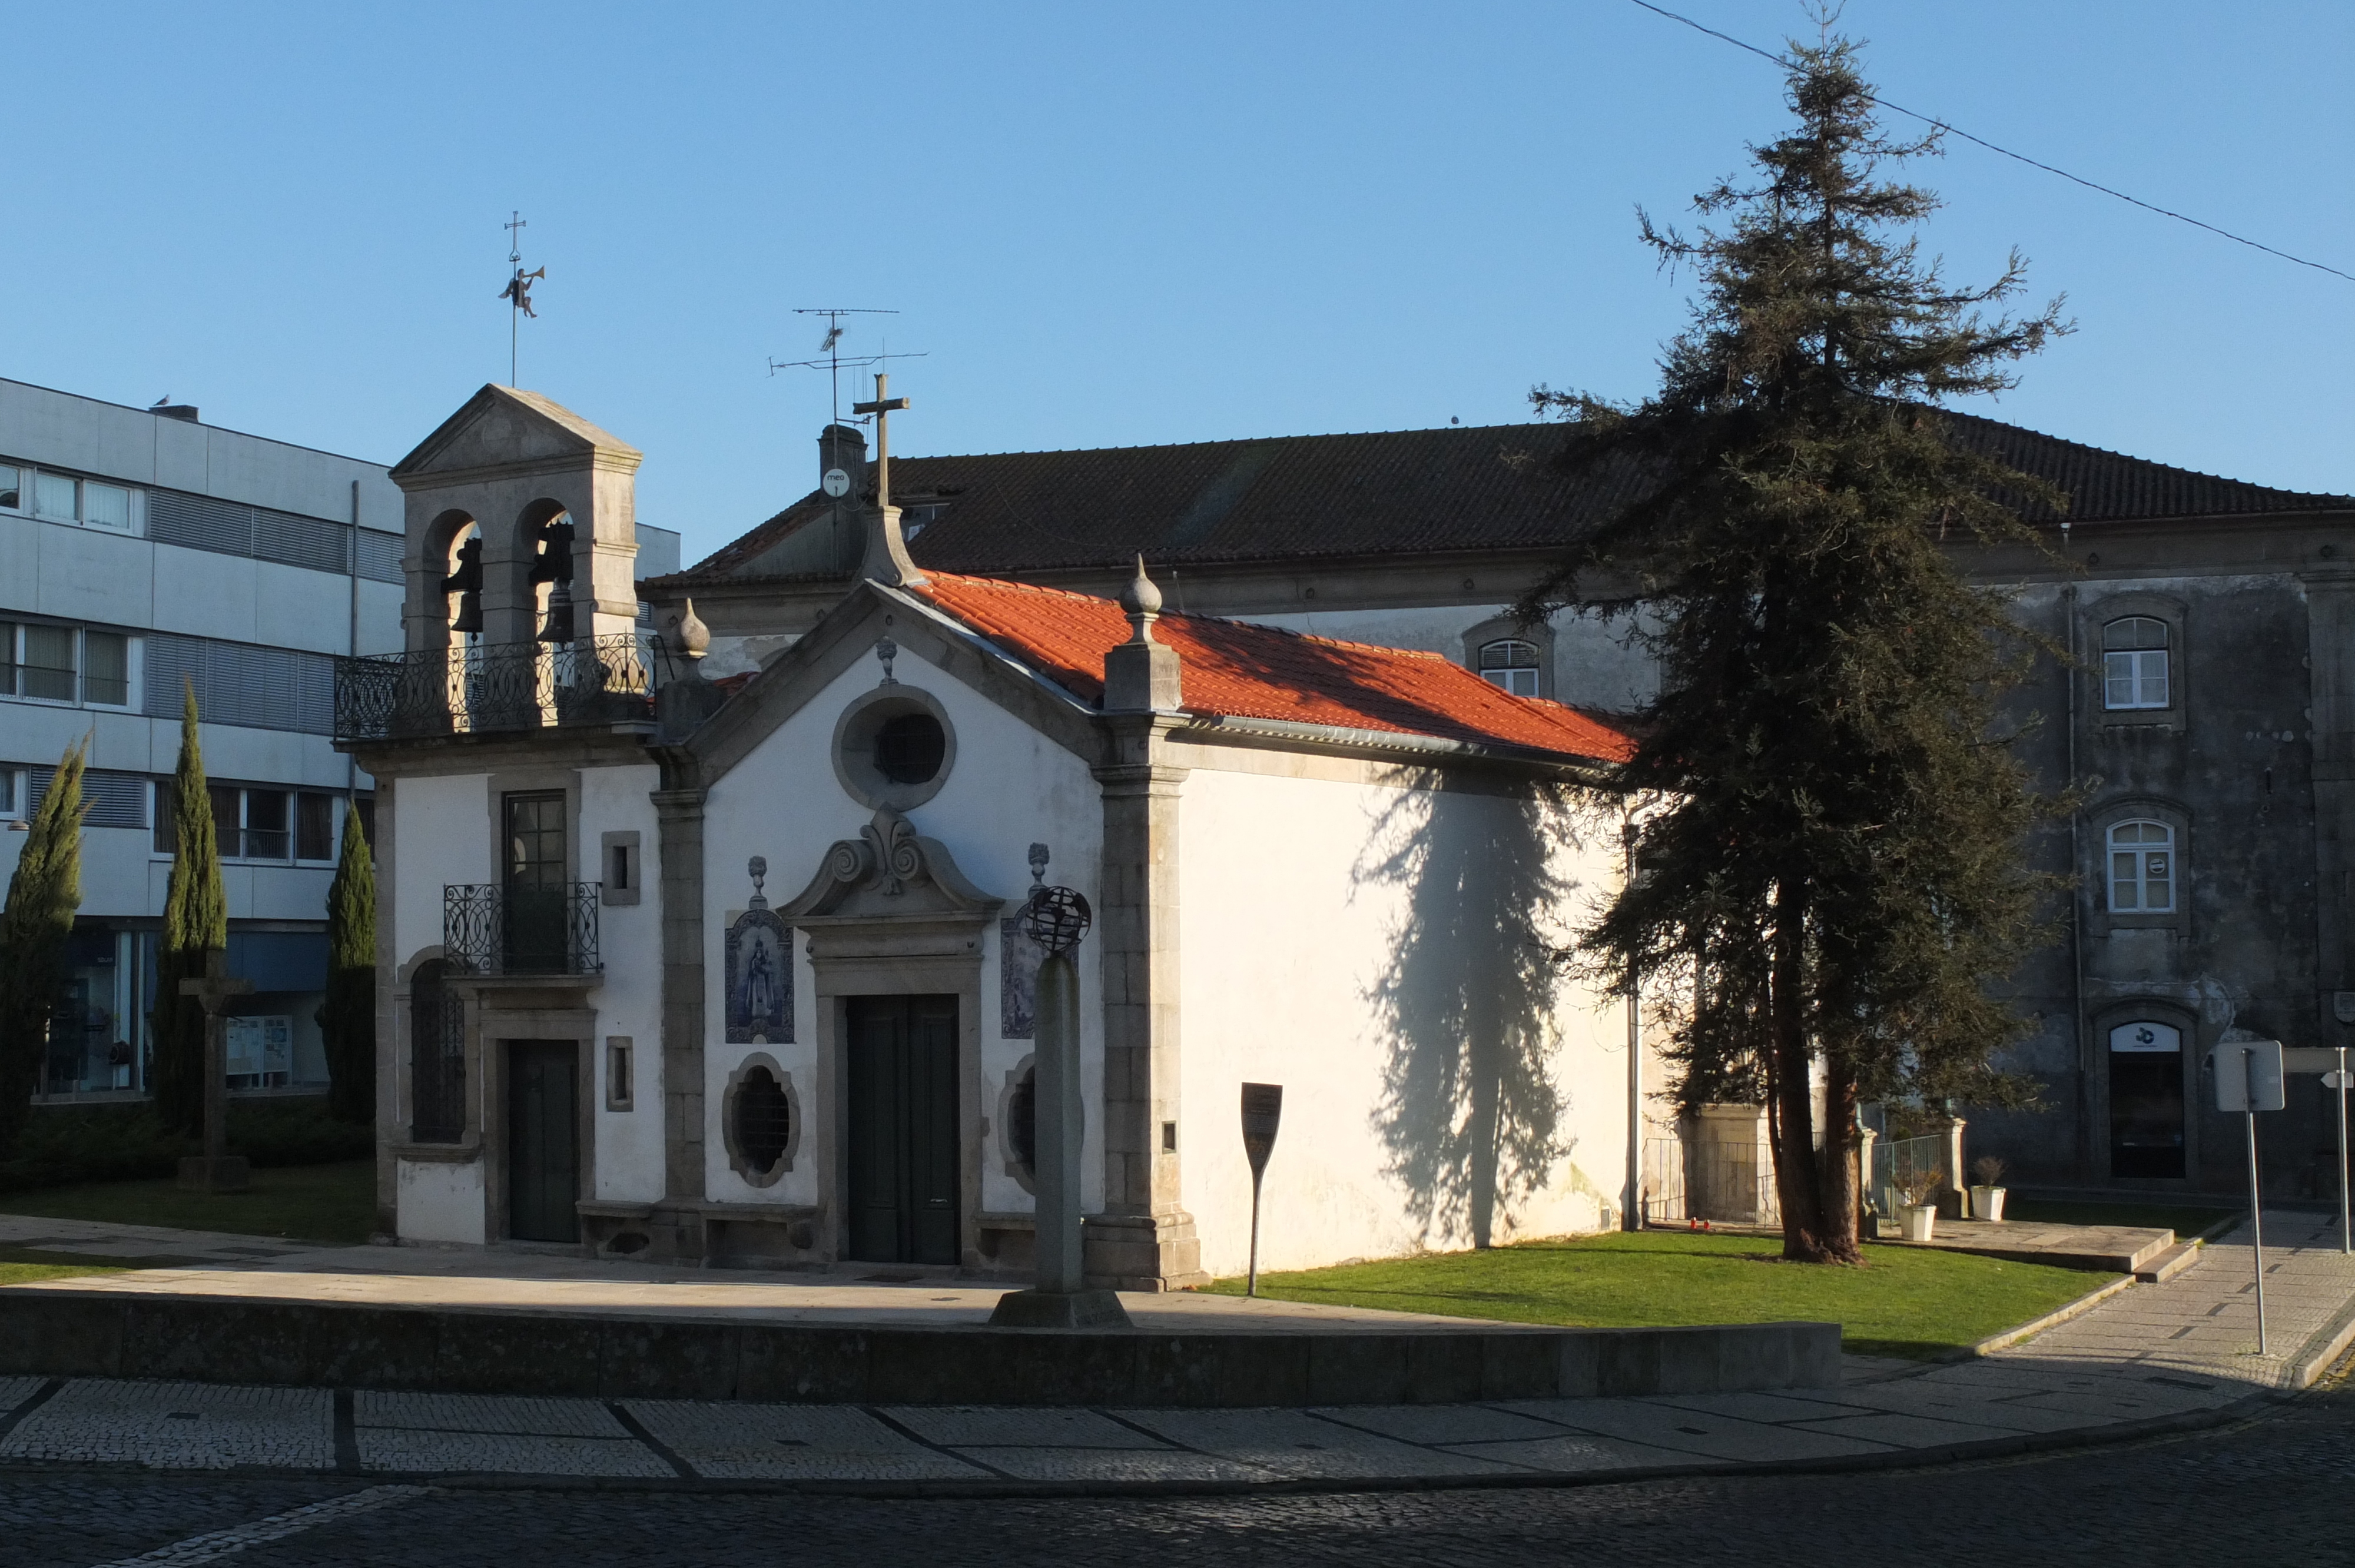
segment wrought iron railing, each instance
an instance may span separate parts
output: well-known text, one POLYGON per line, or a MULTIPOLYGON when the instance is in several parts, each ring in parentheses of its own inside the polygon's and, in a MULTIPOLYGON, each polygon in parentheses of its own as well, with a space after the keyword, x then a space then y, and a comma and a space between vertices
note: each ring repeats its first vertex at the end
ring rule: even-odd
POLYGON ((587 975, 601 973, 598 912, 602 887, 600 883, 563 883, 546 885, 446 885, 443 952, 454 970, 476 976, 587 975))
POLYGON ((650 633, 618 633, 559 643, 535 642, 460 646, 393 654, 339 658, 336 661, 335 733, 339 741, 381 740, 456 733, 502 732, 559 726, 620 723, 651 718, 659 662, 650 633))
POLYGON ((1773 1225, 1780 1224, 1778 1195, 1770 1157, 1762 1147, 1751 1143, 1653 1139, 1646 1141, 1643 1169, 1643 1219, 1653 1224, 1686 1224, 1696 1220, 1721 1224, 1773 1225))

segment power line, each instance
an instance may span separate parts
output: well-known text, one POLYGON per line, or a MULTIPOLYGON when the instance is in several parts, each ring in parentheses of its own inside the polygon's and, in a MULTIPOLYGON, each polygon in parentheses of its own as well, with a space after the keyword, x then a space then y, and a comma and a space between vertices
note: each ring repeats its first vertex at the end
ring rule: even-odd
MULTIPOLYGON (((1882 108, 1922 122, 1989 151, 2160 216, 2166 217, 2302 266, 2355 282, 2355 274, 2282 250, 2184 214, 2154 204, 1985 140, 1940 119, 1904 108, 1870 93, 1866 99, 1882 108)), ((1645 0, 1632 0, 1632 4, 1789 69, 1796 69, 1791 59, 1645 0)))

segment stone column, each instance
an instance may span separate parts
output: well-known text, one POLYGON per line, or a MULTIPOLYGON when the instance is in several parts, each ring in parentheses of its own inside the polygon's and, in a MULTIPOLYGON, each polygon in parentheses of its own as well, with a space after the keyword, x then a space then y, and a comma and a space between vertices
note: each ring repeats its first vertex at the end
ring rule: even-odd
POLYGON ((1188 770, 1158 760, 1161 740, 1178 715, 1139 713, 1110 717, 1115 761, 1096 768, 1103 806, 1103 903, 1097 924, 1104 995, 1104 1210, 1085 1226, 1084 1264, 1088 1283, 1117 1289, 1167 1290, 1206 1282, 1193 1218, 1181 1208, 1179 1153, 1162 1129, 1179 1125, 1178 890, 1179 789, 1188 770))
POLYGON ((700 1202, 706 1195, 705 1107, 705 961, 703 886, 705 790, 698 787, 657 789, 651 794, 658 817, 662 1011, 661 1088, 665 1153, 665 1201, 655 1221, 657 1255, 687 1262, 701 1262, 706 1253, 700 1202))
POLYGON ((179 981, 180 994, 198 999, 205 1013, 203 1155, 181 1159, 178 1169, 178 1186, 185 1190, 216 1192, 242 1192, 250 1185, 247 1158, 228 1154, 226 1136, 226 1005, 231 998, 252 992, 251 981, 227 976, 225 949, 208 948, 206 953, 204 977, 179 981))
POLYGON ((1940 1139, 1939 1164, 1944 1172, 1944 1181, 1934 1199, 1943 1218, 1967 1218, 1968 1199, 1963 1189, 1966 1182, 1964 1131, 1966 1124, 1965 1118, 1949 1115, 1932 1119, 1932 1134, 1940 1139))

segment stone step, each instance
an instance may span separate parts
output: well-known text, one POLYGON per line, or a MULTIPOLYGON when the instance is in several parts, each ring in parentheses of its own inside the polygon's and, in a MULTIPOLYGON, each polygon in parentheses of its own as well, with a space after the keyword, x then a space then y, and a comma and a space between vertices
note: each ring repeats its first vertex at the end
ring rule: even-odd
POLYGON ((2174 1277, 2191 1266, 2199 1258, 2201 1245, 2196 1239, 2178 1242, 2154 1255, 2137 1264, 2133 1271, 2135 1278, 2140 1283, 2161 1283, 2174 1277))

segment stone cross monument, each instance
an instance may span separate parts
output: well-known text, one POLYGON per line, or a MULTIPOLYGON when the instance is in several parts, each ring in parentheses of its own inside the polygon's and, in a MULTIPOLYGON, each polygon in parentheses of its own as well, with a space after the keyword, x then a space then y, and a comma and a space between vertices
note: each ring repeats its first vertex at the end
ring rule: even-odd
POLYGON ((204 978, 181 980, 180 994, 198 998, 207 1017, 204 1056, 204 1154, 180 1160, 177 1184, 183 1190, 219 1192, 244 1192, 250 1185, 248 1159, 228 1154, 226 1134, 227 1019, 225 1009, 230 999, 252 992, 251 981, 227 975, 225 949, 207 949, 204 978))

